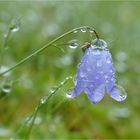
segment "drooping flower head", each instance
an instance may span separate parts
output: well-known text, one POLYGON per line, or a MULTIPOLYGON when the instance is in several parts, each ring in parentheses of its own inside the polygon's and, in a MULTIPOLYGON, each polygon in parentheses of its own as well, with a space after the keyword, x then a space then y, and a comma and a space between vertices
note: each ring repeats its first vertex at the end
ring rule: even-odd
POLYGON ((74 82, 75 87, 72 94, 71 94, 70 98, 73 98, 77 96, 82 92, 84 91, 91 102, 95 104, 99 102, 104 96, 105 93, 108 93, 110 96, 111 97, 117 101, 121 102, 121 101, 125 100, 127 96, 125 92, 121 87, 116 85, 115 72, 114 65, 113 67, 112 57, 110 53, 107 48, 107 44, 104 40, 100 39, 94 39, 91 43, 89 47, 85 50, 84 55, 80 64, 78 67, 78 69, 74 82))

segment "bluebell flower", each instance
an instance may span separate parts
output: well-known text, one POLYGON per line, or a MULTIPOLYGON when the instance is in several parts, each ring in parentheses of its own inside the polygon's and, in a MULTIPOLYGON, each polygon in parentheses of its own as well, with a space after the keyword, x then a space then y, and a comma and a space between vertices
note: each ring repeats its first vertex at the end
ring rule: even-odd
POLYGON ((70 97, 71 98, 73 98, 77 96, 82 92, 84 91, 91 102, 95 104, 99 102, 104 96, 104 95, 106 91, 109 95, 111 97, 117 101, 121 102, 121 101, 125 100, 127 96, 122 88, 116 85, 115 72, 114 65, 113 67, 112 57, 110 53, 107 48, 107 44, 104 40, 100 39, 96 39, 91 42, 90 47, 88 47, 85 51, 84 55, 80 64, 79 64, 77 73, 75 78, 74 79, 74 83, 75 87, 70 97))

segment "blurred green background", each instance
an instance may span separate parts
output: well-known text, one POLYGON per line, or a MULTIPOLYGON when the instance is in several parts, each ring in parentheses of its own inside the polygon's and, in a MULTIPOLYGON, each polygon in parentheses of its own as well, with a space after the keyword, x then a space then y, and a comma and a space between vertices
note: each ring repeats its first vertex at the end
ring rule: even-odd
MULTIPOLYGON (((94 105, 89 101, 84 93, 72 100, 67 100, 65 96, 68 89, 72 88, 73 84, 71 80, 65 85, 51 98, 46 106, 42 107, 39 111, 30 137, 39 139, 40 138, 63 138, 67 139, 78 138, 94 138, 98 139, 119 138, 140 138, 140 65, 140 44, 139 40, 140 34, 140 2, 125 2, 79 1, 13 1, 1 2, 0 3, 0 34, 1 60, 2 67, 0 68, 6 69, 14 65, 22 59, 41 47, 48 42, 69 30, 82 25, 88 25, 94 27, 102 38, 107 41, 111 53, 113 58, 116 71, 116 75, 117 83, 125 88, 128 95, 127 99, 123 102, 119 103, 110 98, 107 94, 99 104, 94 105), (5 39, 4 36, 6 34, 11 23, 16 18, 20 18, 20 24, 18 32, 11 32, 4 48, 3 47, 5 39)), ((2 95, 4 85, 13 83, 9 93, 8 94, 4 93, 5 97, 1 98, 0 103, 0 139, 11 138, 16 132, 22 124, 26 117, 27 117, 33 112, 41 97, 45 95, 48 95, 51 88, 57 85, 67 77, 70 75, 74 76, 77 70, 77 65, 79 64, 82 57, 82 52, 80 48, 75 49, 71 49, 67 46, 58 46, 65 50, 64 53, 54 47, 48 48, 40 54, 34 57, 27 62, 17 68, 6 76, 0 77, 1 93, 2 95)), ((70 35, 57 42, 59 43, 57 44, 66 43, 73 39, 79 40, 80 44, 84 44, 84 42, 90 42, 91 38, 88 32, 85 33, 79 32, 78 33, 70 35)))

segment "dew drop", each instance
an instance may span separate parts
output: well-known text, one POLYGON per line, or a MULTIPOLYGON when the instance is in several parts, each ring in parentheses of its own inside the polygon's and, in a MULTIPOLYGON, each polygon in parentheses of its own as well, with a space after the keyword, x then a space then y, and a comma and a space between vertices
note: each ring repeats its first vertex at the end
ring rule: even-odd
POLYGON ((10 93, 11 91, 11 85, 9 84, 4 84, 2 88, 2 91, 5 93, 10 93))
POLYGON ((94 31, 90 29, 89 32, 91 33, 95 32, 94 31))
POLYGON ((76 49, 77 48, 79 44, 78 40, 74 39, 75 40, 72 40, 68 42, 69 46, 69 48, 74 49, 76 49))
POLYGON ((81 79, 82 78, 85 77, 85 73, 81 71, 80 74, 81 79))
POLYGON ((109 76, 105 75, 105 79, 109 78, 107 77, 109 76))
POLYGON ((102 65, 102 61, 98 60, 100 61, 97 61, 97 65, 96 63, 97 67, 101 67, 102 65))
POLYGON ((66 94, 66 98, 70 98, 68 99, 72 98, 72 94, 74 90, 74 88, 69 88, 71 89, 68 89, 66 94))
POLYGON ((64 85, 65 81, 63 81, 59 83, 62 85, 64 85))
POLYGON ((94 50, 93 54, 96 55, 100 55, 101 54, 100 50, 94 50))
POLYGON ((91 68, 87 68, 87 72, 90 72, 91 70, 91 68))
POLYGON ((116 101, 120 102, 126 99, 127 95, 125 91, 121 86, 117 85, 115 85, 115 86, 111 93, 111 97, 115 99, 116 101))
POLYGON ((118 92, 120 97, 119 96, 120 100, 121 101, 122 101, 126 99, 127 95, 127 94, 124 89, 124 88, 118 85, 116 85, 116 88, 118 92))
POLYGON ((111 81, 114 81, 113 77, 112 79, 111 77, 111 81))
POLYGON ((35 119, 35 122, 33 122, 37 125, 38 125, 42 122, 42 118, 39 116, 38 115, 35 119))
POLYGON ((11 29, 12 32, 16 32, 19 31, 19 27, 13 27, 15 28, 11 29))
POLYGON ((65 78, 67 80, 72 79, 72 76, 69 76, 65 78))
POLYGON ((104 72, 102 71, 100 71, 100 74, 104 74, 104 72))
POLYGON ((74 30, 73 33, 77 33, 78 31, 79 30, 74 30))
POLYGON ((17 17, 13 19, 11 23, 9 28, 11 32, 15 32, 19 31, 20 27, 20 18, 17 17))
POLYGON ((108 58, 107 57, 106 63, 109 64, 111 63, 111 60, 108 58))
POLYGON ((54 93, 58 88, 59 87, 55 86, 51 88, 50 91, 52 93, 54 93))
POLYGON ((45 96, 43 97, 41 97, 40 102, 41 104, 45 104, 47 99, 47 97, 45 96))
POLYGON ((83 32, 83 33, 87 31, 87 30, 84 26, 82 29, 81 27, 81 32, 83 32))
POLYGON ((107 80, 104 82, 109 83, 109 81, 107 80))

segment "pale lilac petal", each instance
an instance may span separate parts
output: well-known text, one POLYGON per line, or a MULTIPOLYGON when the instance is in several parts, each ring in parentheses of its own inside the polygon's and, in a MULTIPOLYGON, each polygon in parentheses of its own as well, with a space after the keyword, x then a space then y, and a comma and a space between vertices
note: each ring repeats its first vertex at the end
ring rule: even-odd
POLYGON ((84 89, 84 83, 83 82, 78 80, 74 89, 72 93, 71 98, 73 98, 79 95, 84 89))
POLYGON ((87 95, 89 100, 94 104, 96 104, 104 97, 105 91, 104 85, 100 85, 100 86, 95 89, 96 88, 88 87, 86 88, 85 91, 87 95))

